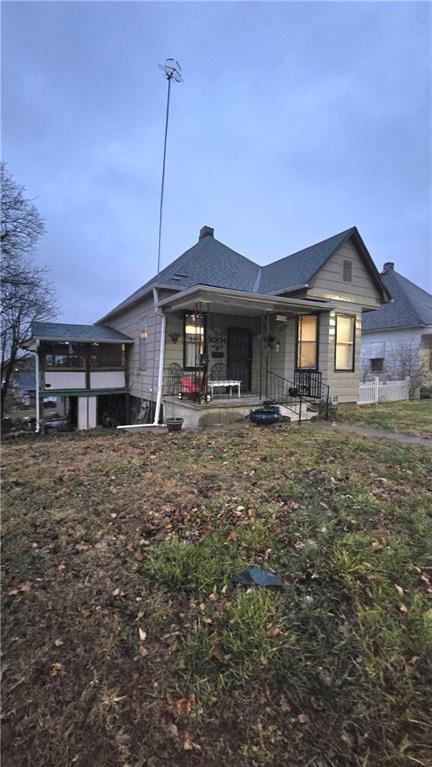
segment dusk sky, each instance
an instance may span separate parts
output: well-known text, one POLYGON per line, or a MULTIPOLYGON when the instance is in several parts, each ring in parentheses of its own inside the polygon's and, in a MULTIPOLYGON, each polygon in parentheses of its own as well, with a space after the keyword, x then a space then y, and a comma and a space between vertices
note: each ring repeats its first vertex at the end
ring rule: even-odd
POLYGON ((38 261, 50 267, 61 305, 60 322, 94 322, 156 273, 158 221, 166 84, 158 64, 171 55, 181 62, 185 83, 173 86, 168 148, 162 259, 163 267, 195 243, 202 225, 214 226, 217 239, 263 265, 356 224, 379 270, 385 261, 395 261, 397 271, 428 290, 432 289, 431 218, 431 4, 411 2, 303 2, 192 2, 4 2, 3 7, 3 155, 14 178, 28 189, 46 223, 46 233, 38 249, 38 261))

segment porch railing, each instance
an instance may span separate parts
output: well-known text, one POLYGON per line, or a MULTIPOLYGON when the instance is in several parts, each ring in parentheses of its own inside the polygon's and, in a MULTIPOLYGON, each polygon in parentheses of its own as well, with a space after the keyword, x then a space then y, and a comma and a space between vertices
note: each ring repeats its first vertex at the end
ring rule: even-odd
POLYGON ((270 371, 267 372, 266 398, 276 404, 282 405, 298 415, 298 423, 301 424, 303 403, 307 402, 320 403, 324 404, 324 415, 328 420, 329 410, 329 388, 327 384, 323 384, 321 373, 317 374, 317 371, 297 371, 301 373, 315 373, 311 380, 297 378, 294 382, 284 378, 270 371))
POLYGON ((315 399, 322 399, 323 386, 322 379, 322 372, 311 370, 297 370, 294 374, 294 385, 302 395, 315 399))

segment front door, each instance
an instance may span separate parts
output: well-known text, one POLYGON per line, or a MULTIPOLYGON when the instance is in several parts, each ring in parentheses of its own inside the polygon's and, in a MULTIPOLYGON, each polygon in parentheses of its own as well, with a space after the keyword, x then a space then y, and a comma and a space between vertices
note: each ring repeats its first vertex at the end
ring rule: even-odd
POLYGON ((241 391, 251 391, 252 346, 252 335, 249 330, 241 328, 228 328, 227 333, 227 373, 229 380, 241 380, 241 391))

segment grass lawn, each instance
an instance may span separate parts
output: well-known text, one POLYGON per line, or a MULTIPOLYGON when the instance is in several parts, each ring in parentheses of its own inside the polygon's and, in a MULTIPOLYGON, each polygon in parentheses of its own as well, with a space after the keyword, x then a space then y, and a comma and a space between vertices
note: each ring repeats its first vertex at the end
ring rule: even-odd
POLYGON ((342 405, 339 409, 339 416, 342 421, 369 427, 388 429, 432 438, 432 400, 418 400, 414 401, 386 403, 375 405, 342 405))
POLYGON ((432 597, 432 455, 425 449, 282 425, 268 428, 246 426, 208 433, 69 435, 20 440, 4 445, 3 546, 3 758, 8 767, 184 767, 403 767, 432 765, 431 703, 432 597), (283 592, 233 586, 229 577, 250 563, 273 569, 285 583, 283 592))

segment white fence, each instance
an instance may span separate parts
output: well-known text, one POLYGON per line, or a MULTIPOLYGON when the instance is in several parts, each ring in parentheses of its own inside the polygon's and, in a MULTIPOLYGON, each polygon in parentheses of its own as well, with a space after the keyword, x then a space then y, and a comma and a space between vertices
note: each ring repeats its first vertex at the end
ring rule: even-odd
POLYGON ((358 404, 375 404, 381 402, 408 400, 409 398, 410 378, 403 381, 380 381, 378 377, 374 378, 359 385, 359 395, 358 404))

